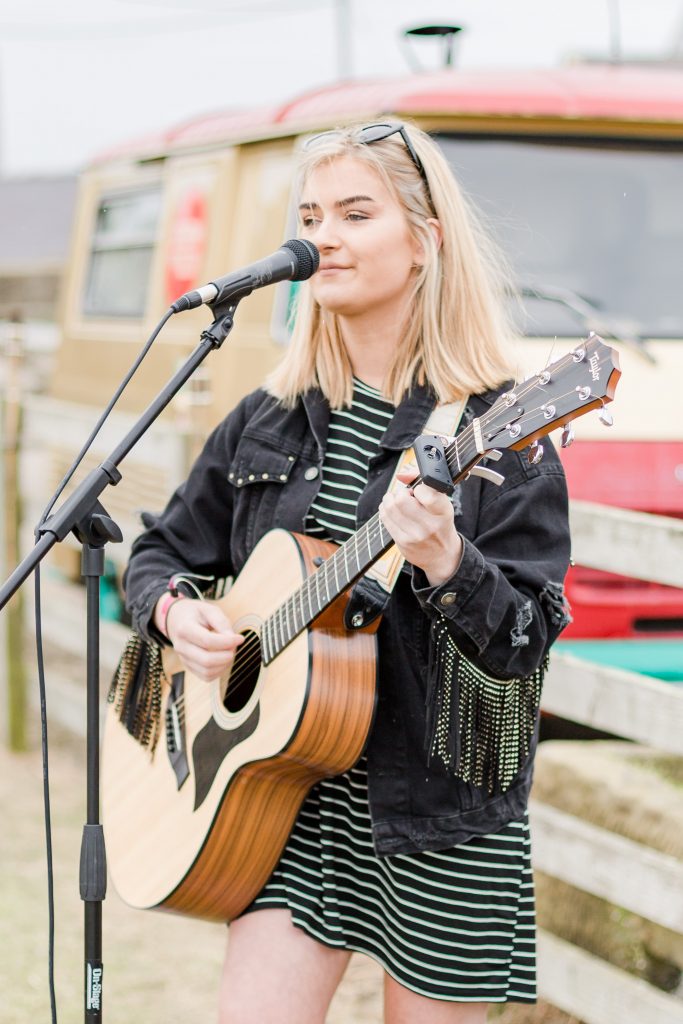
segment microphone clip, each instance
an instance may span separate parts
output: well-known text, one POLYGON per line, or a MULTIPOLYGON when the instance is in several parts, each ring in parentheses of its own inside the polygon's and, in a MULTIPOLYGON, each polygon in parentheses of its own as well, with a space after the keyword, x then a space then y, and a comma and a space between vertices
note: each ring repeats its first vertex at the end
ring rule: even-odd
POLYGON ((217 303, 210 307, 215 318, 212 324, 201 333, 201 339, 208 341, 213 349, 219 349, 230 333, 234 325, 234 313, 239 301, 230 300, 224 303, 217 303))

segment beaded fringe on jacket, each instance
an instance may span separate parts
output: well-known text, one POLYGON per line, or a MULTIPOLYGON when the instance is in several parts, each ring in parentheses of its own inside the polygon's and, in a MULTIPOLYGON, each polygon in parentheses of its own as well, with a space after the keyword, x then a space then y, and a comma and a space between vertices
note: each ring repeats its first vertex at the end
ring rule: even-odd
POLYGON ((466 782, 486 787, 489 792, 507 790, 529 755, 539 707, 545 664, 529 677, 501 681, 486 674, 465 657, 450 635, 444 620, 433 623, 433 645, 429 676, 427 742, 429 758, 438 757, 452 773, 466 782))
POLYGON ((143 746, 154 752, 160 731, 162 694, 161 681, 163 671, 160 646, 155 643, 148 643, 135 631, 129 638, 111 682, 107 701, 114 705, 114 710, 131 735, 143 746))

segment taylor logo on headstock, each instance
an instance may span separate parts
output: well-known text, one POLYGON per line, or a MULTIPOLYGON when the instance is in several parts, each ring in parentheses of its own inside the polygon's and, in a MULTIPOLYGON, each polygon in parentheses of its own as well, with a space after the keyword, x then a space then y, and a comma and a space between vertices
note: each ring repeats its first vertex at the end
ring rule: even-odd
POLYGON ((600 377, 600 363, 598 355, 594 353, 591 357, 589 361, 591 376, 594 381, 599 381, 600 377))

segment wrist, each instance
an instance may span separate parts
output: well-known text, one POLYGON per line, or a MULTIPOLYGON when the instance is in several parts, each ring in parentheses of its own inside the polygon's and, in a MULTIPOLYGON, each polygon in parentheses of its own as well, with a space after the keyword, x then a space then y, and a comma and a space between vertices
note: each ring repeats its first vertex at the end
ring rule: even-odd
POLYGON ((178 592, 174 593, 168 592, 161 597, 157 603, 154 616, 155 624, 159 630, 165 637, 169 638, 168 631, 168 621, 170 610, 178 601, 186 599, 186 595, 178 592))
POLYGON ((428 581, 431 586, 440 586, 453 577, 459 568, 462 559, 464 547, 460 535, 456 533, 456 543, 444 555, 439 561, 438 564, 434 564, 427 567, 423 567, 423 571, 428 581))

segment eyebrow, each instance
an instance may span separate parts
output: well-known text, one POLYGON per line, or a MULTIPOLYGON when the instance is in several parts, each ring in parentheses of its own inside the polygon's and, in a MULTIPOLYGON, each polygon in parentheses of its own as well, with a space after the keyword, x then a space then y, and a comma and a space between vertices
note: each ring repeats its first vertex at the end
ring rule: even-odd
MULTIPOLYGON (((358 203, 363 202, 375 203, 376 201, 372 197, 365 195, 356 195, 335 202, 335 207, 341 208, 358 203)), ((310 210, 319 208, 319 204, 315 202, 300 203, 299 210, 310 210)))

